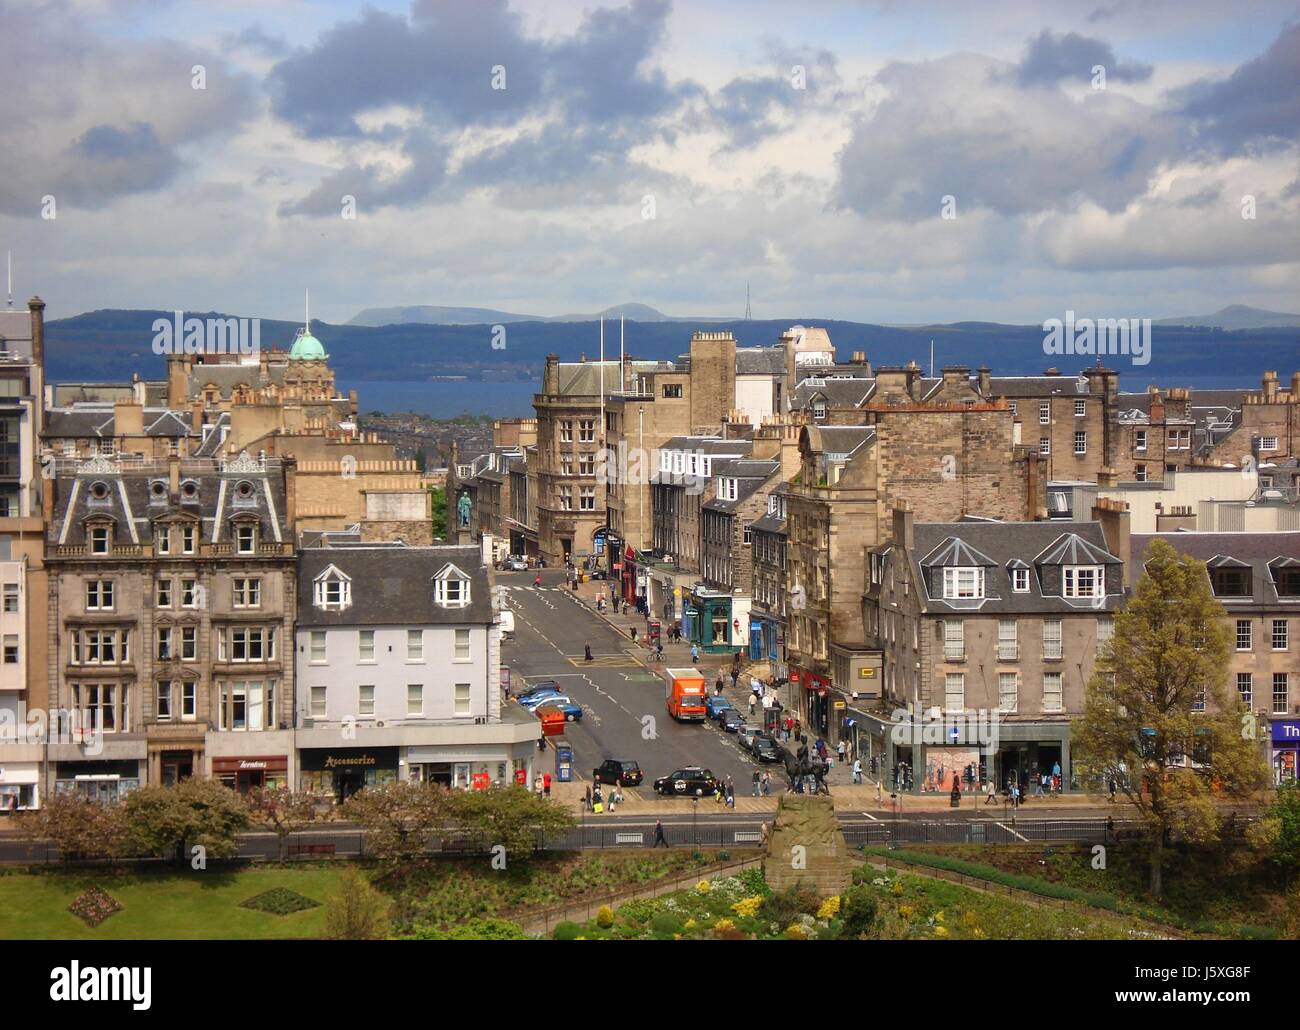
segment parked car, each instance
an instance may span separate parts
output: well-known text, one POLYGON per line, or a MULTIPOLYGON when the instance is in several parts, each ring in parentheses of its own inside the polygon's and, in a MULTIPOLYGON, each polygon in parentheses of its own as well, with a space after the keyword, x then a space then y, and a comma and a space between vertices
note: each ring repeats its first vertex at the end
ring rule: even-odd
POLYGON ((742 726, 738 731, 738 744, 747 750, 752 750, 754 738, 763 732, 761 727, 756 725, 748 724, 742 726))
POLYGON ((718 719, 724 711, 735 708, 732 702, 725 698, 718 695, 710 695, 706 700, 705 705, 707 717, 714 720, 718 719))
POLYGON ((569 704, 573 703, 571 698, 566 695, 561 694, 557 695, 547 694, 545 695, 537 696, 520 699, 520 704, 530 711, 534 711, 543 704, 569 704))
POLYGON ((507 558, 504 564, 505 569, 509 571, 527 571, 530 567, 528 561, 521 557, 515 557, 507 558))
POLYGON ((741 713, 734 709, 728 709, 723 711, 718 718, 719 727, 725 732, 730 733, 737 733, 744 725, 744 718, 741 713))
POLYGON ((519 700, 543 696, 547 694, 556 695, 564 693, 554 680, 542 680, 525 686, 515 697, 519 700))
POLYGON ((654 786, 655 792, 667 796, 694 796, 699 797, 714 794, 719 783, 710 770, 698 767, 686 767, 656 780, 654 786))
POLYGON ((564 715, 566 722, 581 721, 583 713, 582 707, 575 703, 555 698, 547 698, 533 708, 534 713, 540 715, 545 712, 558 712, 564 715))
POLYGON ((637 762, 628 760, 606 759, 601 765, 593 770, 593 780, 597 783, 616 784, 635 787, 640 785, 643 781, 643 775, 637 762))
POLYGON ((754 759, 761 763, 777 762, 781 760, 780 755, 780 750, 774 738, 765 733, 755 735, 751 749, 754 759))

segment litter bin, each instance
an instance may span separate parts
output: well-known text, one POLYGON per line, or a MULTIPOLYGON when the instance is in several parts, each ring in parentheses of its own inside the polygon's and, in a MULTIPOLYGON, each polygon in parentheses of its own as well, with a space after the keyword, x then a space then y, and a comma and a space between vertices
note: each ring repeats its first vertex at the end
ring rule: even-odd
POLYGON ((573 778, 574 762, 572 745, 563 738, 553 739, 553 744, 556 754, 556 779, 560 782, 571 782, 573 778))

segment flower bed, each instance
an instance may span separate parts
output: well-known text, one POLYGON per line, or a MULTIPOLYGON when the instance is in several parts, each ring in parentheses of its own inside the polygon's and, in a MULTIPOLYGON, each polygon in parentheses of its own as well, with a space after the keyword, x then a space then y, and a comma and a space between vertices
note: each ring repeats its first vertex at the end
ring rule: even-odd
POLYGON ((121 905, 109 894, 96 886, 91 886, 82 892, 69 907, 69 911, 80 918, 92 928, 97 927, 113 914, 121 910, 121 905))

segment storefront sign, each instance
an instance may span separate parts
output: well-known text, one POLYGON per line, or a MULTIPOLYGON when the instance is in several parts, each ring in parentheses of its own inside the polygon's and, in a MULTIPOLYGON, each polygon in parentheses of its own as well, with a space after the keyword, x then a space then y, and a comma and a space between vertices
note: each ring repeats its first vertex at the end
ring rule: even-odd
POLYGON ((301 764, 304 770, 318 771, 340 769, 396 769, 398 764, 398 750, 395 746, 386 748, 325 750, 321 749, 310 749, 302 751, 301 764))
POLYGON ((1290 744, 1300 748, 1300 720, 1274 720, 1272 724, 1272 739, 1275 744, 1290 744))
POLYGON ((213 757, 212 762, 213 774, 249 771, 282 772, 287 772, 288 766, 288 756, 251 756, 249 757, 213 757))

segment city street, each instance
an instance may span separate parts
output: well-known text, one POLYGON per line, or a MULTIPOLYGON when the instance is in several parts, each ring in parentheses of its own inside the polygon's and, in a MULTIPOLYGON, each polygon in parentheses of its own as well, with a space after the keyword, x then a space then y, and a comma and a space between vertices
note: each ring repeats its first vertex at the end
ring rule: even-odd
MULTIPOLYGON (((684 766, 701 765, 721 778, 731 775, 738 796, 750 793, 754 765, 738 745, 734 734, 723 734, 710 723, 678 723, 666 712, 662 677, 640 663, 648 651, 631 643, 626 627, 645 627, 641 615, 628 614, 620 636, 609 622, 594 613, 565 585, 563 570, 545 570, 541 588, 533 586, 534 573, 498 573, 497 582, 505 591, 516 622, 515 638, 502 646, 503 663, 511 670, 511 694, 521 693, 524 684, 553 678, 584 711, 582 722, 569 724, 565 737, 573 746, 577 773, 590 780, 592 769, 606 758, 638 761, 645 778, 640 794, 653 796, 653 780, 684 766), (584 647, 591 645, 593 662, 584 661, 584 647)), ((785 783, 779 765, 763 766, 772 774, 774 792, 785 783)), ((582 585, 587 597, 595 589, 591 583, 582 585)))

